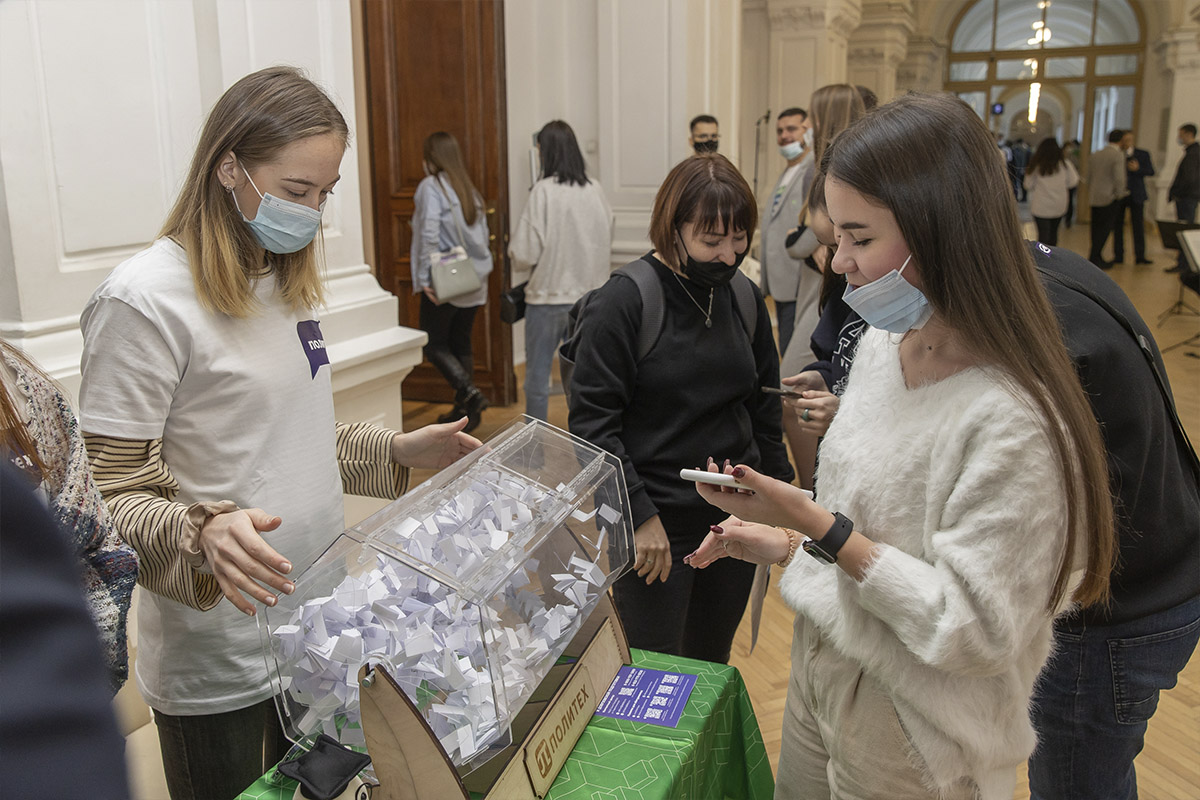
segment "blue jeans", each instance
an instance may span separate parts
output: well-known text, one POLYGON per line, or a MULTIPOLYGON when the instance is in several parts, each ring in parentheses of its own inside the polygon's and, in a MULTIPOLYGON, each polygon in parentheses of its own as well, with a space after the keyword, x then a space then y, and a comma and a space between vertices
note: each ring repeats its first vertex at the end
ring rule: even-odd
POLYGON ((1186 665, 1200 638, 1200 596, 1169 610, 1127 623, 1069 631, 1060 627, 1055 631, 1056 651, 1039 677, 1032 701, 1032 719, 1040 741, 1027 766, 1032 800, 1137 800, 1134 758, 1142 750, 1147 724, 1157 708, 1160 691, 1175 687, 1178 674, 1186 665))
POLYGON ((555 353, 564 336, 569 312, 572 306, 568 304, 539 305, 527 304, 525 316, 525 339, 526 371, 524 385, 526 401, 526 414, 537 419, 547 421, 550 377, 550 371, 555 353))

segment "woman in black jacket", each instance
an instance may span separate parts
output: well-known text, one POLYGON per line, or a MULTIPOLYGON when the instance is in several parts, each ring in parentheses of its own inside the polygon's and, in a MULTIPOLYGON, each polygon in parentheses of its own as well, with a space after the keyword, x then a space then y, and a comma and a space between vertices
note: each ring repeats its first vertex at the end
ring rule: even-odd
POLYGON ((750 590, 755 567, 727 558, 716 571, 697 572, 684 567, 682 560, 725 515, 700 500, 692 485, 679 478, 679 469, 702 467, 709 452, 736 453, 782 481, 794 477, 781 439, 780 400, 759 388, 779 386, 779 364, 766 308, 756 287, 752 288, 757 310, 754 326, 744 324, 732 280, 745 281, 737 270, 749 248, 758 212, 752 192, 741 174, 721 155, 697 155, 675 166, 658 191, 649 232, 654 249, 630 268, 651 271, 661 285, 663 326, 654 347, 640 360, 637 349, 643 314, 641 291, 628 276, 616 274, 589 300, 587 335, 579 340, 569 402, 570 431, 622 458, 636 531, 635 568, 613 586, 617 606, 632 647, 725 663, 750 590))

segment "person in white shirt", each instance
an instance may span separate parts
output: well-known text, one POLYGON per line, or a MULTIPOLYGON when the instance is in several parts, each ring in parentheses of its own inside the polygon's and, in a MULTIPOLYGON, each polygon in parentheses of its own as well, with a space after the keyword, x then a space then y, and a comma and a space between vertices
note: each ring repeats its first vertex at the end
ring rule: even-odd
POLYGON ((343 491, 393 499, 407 488, 408 467, 441 468, 481 445, 462 431, 467 420, 401 433, 371 424, 338 425, 334 418, 330 362, 317 311, 325 293, 318 262, 321 213, 336 184, 349 133, 344 118, 326 94, 293 67, 270 67, 240 79, 219 98, 206 120, 183 188, 155 243, 113 269, 84 308, 80 422, 96 482, 122 537, 133 546, 140 560, 139 582, 146 588, 138 609, 137 685, 154 714, 172 800, 226 800, 240 792, 287 752, 255 621, 256 602, 270 606, 343 530, 343 491))
POLYGON ((831 266, 849 281, 845 301, 872 326, 862 336, 838 412, 822 441, 814 502, 798 489, 740 465, 726 468, 742 485, 729 491, 698 484, 700 495, 734 517, 720 524, 686 561, 699 569, 724 556, 785 567, 779 590, 797 614, 776 797, 1010 800, 1018 768, 1036 745, 1028 709, 1035 681, 1051 650, 1054 616, 1070 604, 1103 601, 1117 550, 1103 441, 1021 231, 1019 217, 990 134, 970 107, 950 95, 909 94, 875 110, 838 137, 827 156, 826 202, 838 242, 831 266))
POLYGON ((542 167, 542 177, 534 186, 510 242, 510 254, 517 267, 534 268, 525 289, 525 336, 526 370, 524 385, 527 415, 547 420, 550 374, 554 354, 566 331, 568 311, 583 294, 604 284, 610 275, 613 215, 599 183, 586 177, 584 160, 573 131, 567 123, 558 120, 547 123, 536 136, 542 167))
POLYGON ((1049 246, 1057 246, 1058 227, 1068 208, 1070 191, 1079 184, 1079 176, 1073 165, 1064 155, 1063 150, 1053 137, 1048 137, 1039 144, 1025 171, 1024 186, 1028 193, 1031 213, 1037 226, 1038 241, 1049 246))

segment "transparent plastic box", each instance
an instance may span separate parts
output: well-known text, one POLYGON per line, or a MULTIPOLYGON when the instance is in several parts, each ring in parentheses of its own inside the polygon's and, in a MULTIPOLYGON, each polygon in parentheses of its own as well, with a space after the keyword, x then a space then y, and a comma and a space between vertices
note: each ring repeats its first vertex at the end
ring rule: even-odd
POLYGON ((462 776, 477 768, 510 743, 509 726, 603 595, 629 565, 634 533, 619 459, 549 424, 525 417, 502 430, 481 447, 343 534, 295 581, 296 589, 259 613, 260 637, 287 736, 304 747, 323 732, 346 745, 362 747, 365 741, 359 720, 357 675, 363 664, 384 664, 420 712, 462 776))

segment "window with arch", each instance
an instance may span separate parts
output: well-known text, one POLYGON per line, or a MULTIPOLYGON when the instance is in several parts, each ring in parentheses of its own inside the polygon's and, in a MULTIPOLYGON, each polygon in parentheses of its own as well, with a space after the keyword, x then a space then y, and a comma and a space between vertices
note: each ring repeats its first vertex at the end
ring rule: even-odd
POLYGON ((1011 139, 1023 138, 1032 145, 1052 134, 1061 142, 1079 140, 1085 153, 1102 147, 1111 128, 1137 128, 1137 92, 1140 87, 1144 47, 1142 11, 1136 0, 977 0, 965 3, 951 30, 951 47, 947 61, 946 88, 968 102, 996 134, 1011 139))

